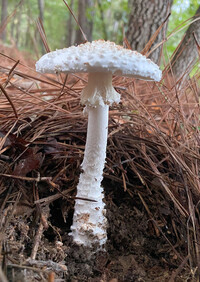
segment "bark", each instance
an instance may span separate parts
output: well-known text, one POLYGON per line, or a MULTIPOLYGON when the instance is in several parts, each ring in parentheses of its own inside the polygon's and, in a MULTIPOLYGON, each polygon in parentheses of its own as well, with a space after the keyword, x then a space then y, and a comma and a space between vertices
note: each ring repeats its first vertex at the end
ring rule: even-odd
POLYGON ((101 0, 97 0, 98 6, 100 12, 100 16, 102 24, 103 38, 105 40, 109 39, 108 38, 107 30, 105 21, 104 12, 102 5, 102 4, 101 0))
MULTIPOLYGON (((79 0, 78 3, 78 21, 81 27, 86 35, 88 41, 92 41, 93 22, 92 17, 94 16, 93 14, 94 12, 92 11, 89 19, 87 15, 88 9, 92 9, 92 8, 94 5, 94 0, 79 0)), ((84 38, 80 30, 81 29, 77 29, 76 36, 76 43, 79 44, 83 42, 84 40, 84 38)))
MULTIPOLYGON (((183 77, 185 73, 187 77, 187 75, 194 65, 198 56, 198 52, 194 37, 194 33, 196 37, 196 38, 200 44, 200 20, 197 20, 191 24, 187 30, 181 43, 176 53, 171 62, 173 74, 177 80, 182 77, 183 77)), ((199 16, 200 16, 200 6, 199 6, 194 17, 194 19, 199 16)))
POLYGON ((28 48, 32 47, 31 44, 31 34, 30 36, 31 32, 31 27, 30 29, 31 25, 31 13, 29 5, 28 4, 27 11, 27 24, 26 33, 25 42, 25 46, 28 48))
MULTIPOLYGON (((74 44, 74 40, 75 36, 74 31, 73 20, 73 18, 70 12, 69 14, 69 18, 67 22, 67 29, 66 27, 67 35, 66 33, 67 39, 67 46, 70 46, 74 44)), ((74 9, 74 0, 71 0, 70 7, 73 12, 74 9)))
POLYGON ((43 24, 44 16, 44 0, 38 0, 39 15, 40 18, 43 24))
MULTIPOLYGON (((7 8, 8 4, 7 0, 2 0, 1 7, 1 27, 7 17, 7 8)), ((5 28, 0 36, 0 37, 4 42, 6 39, 6 26, 5 28)))
MULTIPOLYGON (((136 50, 140 53, 142 51, 149 40, 155 32, 164 21, 167 16, 171 10, 173 0, 163 0, 165 1, 157 0, 129 0, 129 6, 131 10, 130 13, 128 25, 128 30, 126 36, 132 48, 132 49, 136 50)), ((162 47, 159 47, 151 54, 150 58, 156 63, 158 63, 160 58, 162 47)), ((167 21, 165 27, 165 28, 160 32, 151 48, 161 41, 165 35, 165 31, 167 28, 167 21)))
POLYGON ((11 33, 11 38, 13 39, 14 38, 15 26, 15 15, 12 19, 11 28, 10 35, 11 33))
MULTIPOLYGON (((41 22, 43 26, 44 16, 44 0, 38 0, 38 1, 39 17, 41 21, 41 22)), ((40 34, 36 35, 40 38, 36 39, 38 40, 41 47, 42 54, 46 53, 45 52, 45 50, 41 37, 37 35, 39 35, 40 34)))
POLYGON ((16 27, 15 42, 17 47, 19 47, 20 35, 21 20, 22 14, 20 11, 18 11, 16 19, 17 22, 16 27))

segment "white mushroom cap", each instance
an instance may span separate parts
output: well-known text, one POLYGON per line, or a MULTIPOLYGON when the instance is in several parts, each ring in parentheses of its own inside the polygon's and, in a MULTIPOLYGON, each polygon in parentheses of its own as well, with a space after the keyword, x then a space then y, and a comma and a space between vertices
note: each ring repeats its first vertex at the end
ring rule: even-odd
POLYGON ((123 48, 122 46, 117 45, 113 42, 101 40, 96 40, 98 41, 89 42, 76 46, 71 46, 71 47, 58 50, 48 53, 41 57, 39 61, 36 64, 36 71, 43 73, 58 73, 62 72, 66 73, 89 72, 111 72, 112 74, 125 76, 130 77, 135 77, 140 79, 160 81, 162 73, 158 66, 149 59, 139 53, 138 52, 123 48))

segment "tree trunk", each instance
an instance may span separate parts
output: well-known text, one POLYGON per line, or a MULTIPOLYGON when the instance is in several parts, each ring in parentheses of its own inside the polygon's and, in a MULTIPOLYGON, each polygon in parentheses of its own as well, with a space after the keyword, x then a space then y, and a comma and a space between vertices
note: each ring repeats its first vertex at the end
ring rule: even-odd
MULTIPOLYGON (((70 12, 69 14, 69 18, 67 22, 66 34, 67 38, 67 46, 70 46, 74 44, 74 39, 75 37, 74 34, 75 36, 74 32, 74 28, 73 28, 74 26, 72 20, 73 22, 73 18, 70 12)), ((73 12, 74 9, 74 0, 71 0, 70 7, 73 12)))
MULTIPOLYGON (((163 22, 166 17, 171 10, 173 0, 159 1, 161 0, 129 0, 129 5, 131 10, 129 18, 128 29, 126 36, 127 36, 128 41, 133 49, 141 52, 151 37, 163 22)), ((150 58, 156 63, 158 63, 160 58, 160 54, 163 47, 159 47, 151 54, 150 58)), ((162 30, 158 35, 152 46, 152 47, 162 40, 165 35, 162 30)), ((167 29, 166 26, 164 32, 167 29)))
POLYGON ((16 27, 15 42, 17 47, 21 46, 20 45, 19 43, 20 39, 20 33, 21 21, 22 13, 19 11, 18 11, 16 19, 17 23, 16 22, 16 27))
POLYGON ((14 38, 15 28, 15 20, 16 14, 12 19, 10 32, 11 38, 12 40, 14 38))
MULTIPOLYGON (((3 23, 7 17, 7 0, 2 0, 1 7, 1 27, 3 23)), ((1 35, 0 33, 0 37, 4 42, 6 39, 6 26, 4 30, 2 33, 1 35)))
POLYGON ((41 20, 43 24, 44 16, 44 0, 38 0, 39 15, 40 20, 41 18, 41 20))
POLYGON ((31 23, 31 10, 29 4, 27 7, 27 26, 25 40, 25 45, 27 49, 28 47, 28 49, 32 47, 31 44, 32 43, 31 40, 31 27, 30 29, 31 23))
MULTIPOLYGON (((182 77, 183 77, 185 73, 187 77, 187 75, 194 65, 198 56, 198 52, 193 33, 194 35, 195 33, 196 38, 199 42, 200 45, 200 20, 197 20, 191 24, 187 30, 181 43, 176 53, 171 62, 173 74, 177 80, 182 77)), ((200 16, 200 6, 199 6, 194 17, 200 16)))
MULTIPOLYGON (((89 15, 88 13, 88 9, 92 9, 94 6, 94 1, 92 0, 79 0, 78 3, 78 21, 81 27, 86 35, 88 41, 92 41, 93 22, 92 18, 93 16, 93 11, 90 11, 89 15)), ((76 43, 79 44, 83 42, 84 40, 83 36, 80 30, 81 29, 77 29, 76 36, 76 43)))
POLYGON ((100 13, 100 18, 102 23, 103 39, 106 40, 108 39, 107 29, 106 26, 104 12, 102 5, 102 1, 101 0, 97 0, 98 6, 100 13))
MULTIPOLYGON (((44 18, 44 0, 38 0, 38 1, 39 17, 41 21, 41 22, 43 26, 44 18)), ((45 49, 41 38, 38 33, 37 38, 37 40, 39 43, 41 47, 42 54, 43 54, 45 53, 45 49)))

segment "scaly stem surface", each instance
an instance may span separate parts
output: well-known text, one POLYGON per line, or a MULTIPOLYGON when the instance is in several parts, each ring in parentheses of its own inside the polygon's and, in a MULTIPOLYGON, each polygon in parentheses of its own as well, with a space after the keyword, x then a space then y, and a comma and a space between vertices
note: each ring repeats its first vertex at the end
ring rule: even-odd
POLYGON ((106 231, 106 227, 107 227, 103 200, 103 188, 101 187, 102 175, 105 162, 107 141, 108 125, 108 118, 109 106, 107 105, 93 107, 87 105, 88 115, 88 124, 86 145, 82 167, 83 171, 80 176, 79 183, 77 187, 77 197, 87 198, 95 202, 77 199, 75 205, 74 211, 73 224, 71 227, 73 239, 78 245, 92 246, 96 243, 101 246, 105 243, 107 238, 106 231))
POLYGON ((102 248, 106 242, 107 238, 106 227, 107 229, 107 221, 105 216, 105 212, 103 198, 103 189, 101 186, 101 182, 103 178, 103 171, 105 163, 108 128, 108 122, 109 104, 120 101, 120 95, 115 90, 112 85, 112 73, 108 72, 104 73, 100 72, 89 73, 88 79, 88 83, 82 93, 81 100, 82 104, 85 104, 88 112, 88 122, 87 137, 83 163, 82 166, 83 171, 80 176, 79 183, 77 187, 77 197, 90 199, 94 201, 88 201, 80 199, 76 199, 74 210, 73 224, 71 228, 73 239, 77 244, 96 248, 102 248))

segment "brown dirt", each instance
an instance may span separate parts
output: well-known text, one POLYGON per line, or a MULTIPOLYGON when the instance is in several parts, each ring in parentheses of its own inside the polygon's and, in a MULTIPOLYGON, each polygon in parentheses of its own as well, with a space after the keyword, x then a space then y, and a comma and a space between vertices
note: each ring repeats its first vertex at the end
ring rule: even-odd
MULTIPOLYGON (((72 222, 73 206, 73 202, 59 199, 50 204, 50 209, 45 206, 41 206, 42 211, 37 211, 27 204, 26 200, 22 197, 14 211, 14 215, 10 219, 4 235, 4 246, 3 253, 8 262, 7 273, 10 281, 44 281, 50 274, 52 269, 55 274, 57 281, 152 281, 169 281, 175 270, 179 267, 181 260, 173 249, 173 245, 178 244, 180 250, 182 247, 181 253, 186 253, 184 241, 177 242, 174 233, 171 216, 173 216, 174 222, 179 222, 178 215, 173 214, 169 204, 164 200, 166 196, 164 192, 157 186, 152 185, 152 196, 141 187, 139 182, 133 174, 127 176, 132 178, 131 183, 137 188, 125 192, 120 184, 114 182, 109 180, 104 180, 103 185, 105 188, 105 199, 107 210, 107 217, 109 222, 107 252, 100 252, 92 256, 89 250, 74 246, 68 234, 70 230, 70 226, 72 222), (47 229, 44 228, 37 252, 36 261, 33 262, 29 261, 36 236, 39 229, 40 222, 38 217, 40 212, 44 215, 44 221, 46 221, 47 229), (137 193, 141 193, 147 204, 152 214, 152 219, 147 213, 141 200, 137 193), (55 262, 56 266, 50 266, 40 267, 39 261, 46 262, 55 262), (153 221, 159 222, 160 217, 165 217, 166 226, 161 221, 160 226, 155 225, 153 221), (31 271, 27 268, 31 266, 31 271), (21 263, 24 267, 20 268, 21 263), (64 267, 66 264, 67 272, 64 267)), ((49 190, 44 183, 39 183, 38 188, 41 198, 52 195, 47 191, 49 190)), ((176 277, 176 281, 186 281, 188 275, 188 268, 184 266, 181 270, 181 274, 176 277)), ((7 219, 13 212, 13 204, 7 207, 4 212, 7 219)), ((32 198, 32 189, 29 185, 25 188, 31 190, 26 192, 32 198)), ((7 182, 8 187, 13 184, 7 182)))

